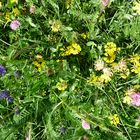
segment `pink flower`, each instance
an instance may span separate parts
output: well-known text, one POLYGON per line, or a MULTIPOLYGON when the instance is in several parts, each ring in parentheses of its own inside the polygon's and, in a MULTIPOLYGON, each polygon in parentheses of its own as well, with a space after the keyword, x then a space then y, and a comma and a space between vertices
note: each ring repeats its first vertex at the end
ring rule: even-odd
POLYGON ((15 29, 19 28, 20 24, 21 25, 19 21, 17 20, 13 20, 10 25, 10 26, 12 30, 17 30, 15 29))
POLYGON ((90 129, 90 124, 84 120, 82 120, 82 127, 85 129, 90 129))
POLYGON ((107 7, 109 3, 109 0, 101 0, 101 1, 103 5, 103 6, 107 7))
POLYGON ((29 10, 31 14, 35 13, 36 8, 34 7, 36 6, 31 6, 29 10))
POLYGON ((140 106, 140 93, 135 93, 131 95, 132 100, 132 104, 136 106, 140 106))

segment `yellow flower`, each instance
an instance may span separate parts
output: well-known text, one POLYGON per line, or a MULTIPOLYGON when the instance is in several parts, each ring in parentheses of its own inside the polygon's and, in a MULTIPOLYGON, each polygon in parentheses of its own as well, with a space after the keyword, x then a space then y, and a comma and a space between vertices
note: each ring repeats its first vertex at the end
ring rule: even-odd
POLYGON ((97 76, 94 74, 93 74, 88 78, 90 79, 86 81, 91 84, 96 84, 98 80, 98 76, 97 76))
POLYGON ((67 56, 72 54, 75 55, 80 53, 81 49, 80 45, 76 43, 73 43, 65 49, 67 50, 61 55, 63 56, 67 56))
POLYGON ((135 2, 133 7, 131 8, 134 10, 140 15, 140 3, 136 2, 135 2))
POLYGON ((42 60, 43 62, 43 58, 42 55, 37 54, 36 57, 37 61, 41 62, 42 60))
POLYGON ((132 56, 131 55, 130 62, 133 63, 133 67, 132 67, 131 71, 134 72, 134 73, 139 75, 140 73, 140 57, 137 53, 136 55, 132 56))
POLYGON ((67 82, 62 80, 62 81, 57 83, 56 86, 58 90, 63 91, 66 89, 68 85, 67 86, 67 82))
POLYGON ((85 32, 87 33, 82 33, 81 36, 84 40, 85 39, 89 38, 89 32, 85 32))
POLYGON ((0 2, 0 10, 2 7, 2 2, 0 2))
POLYGON ((126 70, 125 68, 122 72, 121 70, 120 76, 124 79, 125 79, 129 76, 130 72, 128 68, 126 70))
POLYGON ((115 54, 112 54, 111 56, 107 54, 107 55, 108 56, 104 57, 104 61, 107 63, 111 63, 114 62, 116 57, 115 54))
POLYGON ((104 61, 108 63, 111 63, 115 61, 116 56, 115 56, 118 51, 120 51, 120 48, 117 48, 115 43, 111 42, 107 42, 107 43, 104 48, 105 48, 105 54, 104 52, 105 58, 104 56, 104 61))
POLYGON ((19 12, 18 8, 14 8, 13 11, 14 15, 16 16, 20 15, 20 10, 19 12))
POLYGON ((7 22, 11 21, 11 13, 10 12, 6 12, 5 19, 7 22))
POLYGON ((40 64, 38 61, 34 61, 33 63, 37 68, 40 73, 41 71, 45 70, 46 66, 46 62, 43 60, 40 64))
POLYGON ((120 122, 119 118, 117 114, 116 114, 109 116, 110 122, 110 123, 116 126, 120 123, 120 122))
POLYGON ((111 81, 111 80, 110 76, 106 74, 102 74, 99 78, 99 81, 102 83, 107 83, 111 81))
POLYGON ((134 92, 135 94, 135 90, 136 89, 132 88, 128 90, 127 90, 125 94, 125 96, 129 96, 133 94, 134 92))
POLYGON ((65 0, 65 3, 66 9, 69 9, 72 3, 72 0, 65 0))
POLYGON ((49 21, 49 23, 51 26, 52 32, 58 32, 60 29, 62 25, 61 21, 57 20, 55 20, 51 21, 53 20, 49 21))
POLYGON ((131 104, 131 100, 132 100, 130 96, 125 96, 123 99, 123 103, 125 103, 129 105, 131 104))

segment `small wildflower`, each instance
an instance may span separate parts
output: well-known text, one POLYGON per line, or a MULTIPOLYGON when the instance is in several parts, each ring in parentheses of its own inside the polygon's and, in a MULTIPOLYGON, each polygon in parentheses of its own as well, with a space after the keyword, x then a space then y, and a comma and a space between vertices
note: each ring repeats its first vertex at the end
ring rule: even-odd
POLYGON ((133 56, 131 56, 130 61, 133 65, 131 69, 131 73, 132 72, 136 74, 138 74, 139 77, 140 73, 140 56, 137 54, 133 56))
POLYGON ((109 5, 110 0, 101 0, 103 6, 106 7, 109 5))
POLYGON ((17 30, 20 26, 21 25, 19 21, 17 20, 15 20, 11 22, 10 26, 12 30, 17 30))
POLYGON ((86 81, 91 84, 96 84, 98 82, 98 78, 100 78, 94 74, 93 74, 91 75, 90 75, 89 79, 86 81))
POLYGON ((9 91, 3 91, 1 92, 0 93, 0 97, 1 99, 5 99, 10 97, 9 91))
POLYGON ((132 9, 138 13, 140 16, 140 3, 136 2, 135 1, 133 8, 132 9))
POLYGON ((58 32, 60 29, 62 25, 61 21, 57 20, 52 20, 54 21, 50 21, 49 23, 51 26, 52 32, 58 32))
POLYGON ((118 71, 119 72, 123 71, 127 69, 126 61, 122 59, 119 63, 112 63, 112 67, 114 71, 118 71))
POLYGON ((105 48, 105 51, 104 56, 105 54, 104 60, 105 62, 110 63, 114 62, 116 57, 116 53, 121 50, 119 49, 121 48, 117 48, 115 43, 111 42, 107 42, 107 43, 104 48, 105 48))
POLYGON ((110 122, 110 123, 116 126, 120 123, 120 122, 119 118, 117 114, 116 114, 109 116, 110 122))
POLYGON ((9 103, 10 102, 13 102, 14 99, 11 97, 10 98, 10 94, 9 91, 5 90, 5 91, 0 92, 0 99, 7 99, 9 103))
POLYGON ((0 65, 0 75, 4 76, 6 73, 6 68, 5 70, 4 66, 0 65))
POLYGON ((13 102, 14 100, 14 98, 10 97, 8 97, 8 102, 13 102))
POLYGON ((120 74, 121 78, 125 79, 129 76, 130 72, 131 71, 127 68, 128 69, 124 69, 123 72, 122 70, 120 74))
POLYGON ((62 81, 57 83, 56 86, 58 90, 63 91, 66 89, 68 85, 67 86, 67 82, 62 80, 62 81))
POLYGON ((108 75, 110 78, 113 74, 110 68, 103 68, 103 74, 108 75))
POLYGON ((44 69, 45 71, 46 66, 46 62, 44 60, 40 62, 36 61, 34 61, 33 64, 37 67, 39 72, 43 71, 44 69))
POLYGON ((20 10, 19 12, 18 8, 14 8, 13 10, 14 16, 16 16, 20 15, 20 10))
POLYGON ((2 2, 0 2, 0 10, 2 7, 2 2))
POLYGON ((106 74, 102 74, 99 78, 98 80, 102 83, 107 83, 111 81, 111 80, 110 76, 106 74))
POLYGON ((72 3, 72 0, 66 0, 65 3, 66 9, 69 9, 72 3))
POLYGON ((11 21, 11 13, 10 12, 6 12, 5 19, 7 22, 11 21))
POLYGON ((43 59, 42 55, 38 55, 40 54, 36 55, 36 59, 39 61, 42 61, 43 59))
POLYGON ((76 43, 72 43, 71 45, 66 48, 66 51, 61 55, 63 56, 67 56, 72 55, 70 54, 76 55, 80 53, 81 49, 80 45, 76 43))
POLYGON ((132 100, 130 96, 126 95, 123 99, 123 103, 130 105, 132 100))
POLYGON ((135 93, 135 89, 134 88, 130 88, 132 89, 127 90, 125 94, 127 96, 128 95, 129 96, 135 93))
POLYGON ((60 130, 61 134, 64 134, 66 130, 64 127, 61 127, 60 130))
POLYGON ((82 126, 85 130, 89 130, 90 128, 90 124, 84 120, 82 120, 82 126))
POLYGON ((139 106, 140 106, 140 93, 135 93, 131 95, 132 103, 132 105, 139 106))
POLYGON ((89 139, 85 134, 83 137, 83 140, 89 140, 89 139))
POLYGON ((95 66, 95 70, 99 71, 102 70, 103 70, 104 66, 104 61, 100 59, 99 59, 95 61, 95 65, 93 66, 95 66))
POLYGON ((35 6, 31 6, 29 10, 31 14, 34 14, 36 9, 35 6))
POLYGON ((84 33, 80 34, 83 39, 88 39, 89 37, 89 32, 84 33))

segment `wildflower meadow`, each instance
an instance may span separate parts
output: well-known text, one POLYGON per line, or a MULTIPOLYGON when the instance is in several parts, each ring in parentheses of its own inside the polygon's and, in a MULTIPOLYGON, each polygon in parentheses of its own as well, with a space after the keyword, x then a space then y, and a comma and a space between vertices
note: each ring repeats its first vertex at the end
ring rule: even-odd
POLYGON ((0 3, 0 140, 140 140, 140 0, 1 0, 0 3))

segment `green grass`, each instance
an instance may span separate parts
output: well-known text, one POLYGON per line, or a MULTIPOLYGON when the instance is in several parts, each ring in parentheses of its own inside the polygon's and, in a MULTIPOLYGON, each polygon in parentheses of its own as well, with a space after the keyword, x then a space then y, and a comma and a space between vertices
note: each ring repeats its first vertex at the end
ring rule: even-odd
MULTIPOLYGON (((140 15, 133 9, 134 5, 134 1, 130 0, 110 0, 110 4, 106 7, 103 6, 100 0, 35 0, 28 0, 16 3, 11 0, 7 1, 2 0, 0 11, 0 63, 6 70, 6 74, 2 76, 0 71, 0 140, 7 140, 39 140, 140 140, 140 122, 139 118, 140 110, 139 105, 134 105, 131 98, 131 104, 124 103, 125 93, 131 89, 136 90, 132 93, 140 95, 140 44, 140 15), (115 57, 112 63, 105 62, 104 57, 108 57, 105 54, 105 47, 108 42, 113 42, 120 51, 114 51, 109 57, 115 57), (105 73, 104 70, 97 70, 96 63, 100 59, 104 62, 104 68, 107 68, 111 75, 106 74, 102 80, 101 76, 105 73), (8 102, 8 98, 3 98, 1 94, 5 90, 10 91, 10 96, 15 100, 12 102, 8 102), (15 30, 11 29, 10 25, 13 20, 18 20, 21 25, 15 30), (117 114, 119 121, 116 125, 111 123, 110 116, 117 114), (89 131, 82 127, 82 119, 91 125, 89 131), (75 43, 80 46, 81 50, 76 53, 78 47, 73 49, 75 43), (20 13, 17 15, 12 11, 17 7, 20 13), (35 6, 34 12, 30 14, 30 7, 35 6), (118 64, 120 69, 118 70, 112 66, 118 64), (5 16, 10 13, 9 20, 5 16), (120 63, 122 59, 125 64, 120 63), (133 58, 138 54, 138 58, 133 58), (97 79, 93 76, 96 75, 97 79)), ((107 53, 109 54, 112 50, 110 49, 107 53)), ((128 96, 132 98, 130 94, 128 96)), ((140 102, 139 96, 138 102, 140 102)))

